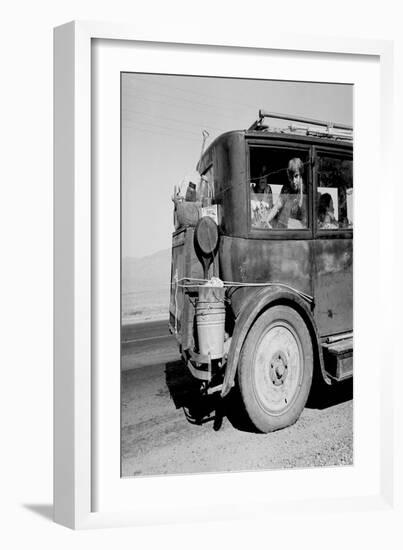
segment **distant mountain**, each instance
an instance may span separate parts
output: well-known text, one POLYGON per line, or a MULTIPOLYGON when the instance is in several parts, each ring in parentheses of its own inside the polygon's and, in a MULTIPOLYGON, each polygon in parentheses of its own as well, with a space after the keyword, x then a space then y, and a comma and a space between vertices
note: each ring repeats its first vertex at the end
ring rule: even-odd
POLYGON ((141 258, 123 258, 122 263, 122 292, 125 293, 144 290, 160 289, 164 287, 169 288, 170 283, 171 263, 171 249, 165 249, 141 258))

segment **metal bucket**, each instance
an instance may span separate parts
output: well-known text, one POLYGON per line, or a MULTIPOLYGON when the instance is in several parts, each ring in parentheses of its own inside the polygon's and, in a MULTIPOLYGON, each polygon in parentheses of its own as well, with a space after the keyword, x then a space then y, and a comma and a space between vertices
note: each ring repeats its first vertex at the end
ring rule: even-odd
POLYGON ((224 351, 225 317, 225 307, 223 299, 218 298, 224 295, 224 289, 213 287, 202 287, 204 292, 199 293, 199 300, 196 306, 196 319, 199 347, 199 353, 206 356, 209 355, 211 359, 217 359, 223 357, 224 351), (205 300, 201 302, 200 298, 205 300))

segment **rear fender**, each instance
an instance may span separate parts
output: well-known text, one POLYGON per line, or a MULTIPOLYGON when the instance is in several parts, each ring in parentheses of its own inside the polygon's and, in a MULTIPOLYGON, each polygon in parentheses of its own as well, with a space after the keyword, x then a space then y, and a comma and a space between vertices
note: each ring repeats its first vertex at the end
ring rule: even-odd
POLYGON ((252 298, 243 305, 236 319, 230 347, 228 354, 227 362, 221 394, 222 397, 228 394, 230 390, 234 385, 235 377, 239 359, 243 344, 250 329, 257 318, 267 309, 271 306, 281 303, 294 308, 301 316, 304 320, 311 335, 314 354, 314 356, 319 366, 322 377, 326 383, 331 383, 324 369, 323 358, 319 337, 312 313, 308 301, 304 300, 298 293, 280 286, 271 286, 262 289, 252 296, 252 298))

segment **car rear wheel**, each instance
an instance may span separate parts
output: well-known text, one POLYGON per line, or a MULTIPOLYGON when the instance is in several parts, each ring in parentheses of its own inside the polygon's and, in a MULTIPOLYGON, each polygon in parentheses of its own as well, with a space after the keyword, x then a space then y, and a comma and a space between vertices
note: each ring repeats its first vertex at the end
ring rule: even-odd
POLYGON ((265 433, 283 428, 292 424, 298 419, 306 403, 312 382, 313 364, 312 344, 309 332, 301 316, 291 307, 279 305, 267 310, 256 320, 247 337, 241 354, 238 372, 238 378, 241 395, 247 413, 251 421, 258 430, 265 433))

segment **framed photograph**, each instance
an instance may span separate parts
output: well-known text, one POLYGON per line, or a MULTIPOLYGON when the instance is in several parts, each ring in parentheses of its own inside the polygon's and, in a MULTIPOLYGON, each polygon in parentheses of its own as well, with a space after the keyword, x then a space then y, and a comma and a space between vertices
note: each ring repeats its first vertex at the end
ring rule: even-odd
POLYGON ((379 509, 391 506, 393 495, 393 450, 392 427, 393 403, 386 381, 392 378, 394 356, 388 342, 388 326, 373 320, 387 318, 391 307, 384 290, 392 285, 391 272, 385 268, 394 250, 381 239, 388 227, 388 204, 393 203, 393 184, 380 188, 379 181, 393 181, 392 106, 392 44, 387 42, 287 36, 206 38, 143 35, 127 26, 92 23, 70 23, 55 29, 55 521, 74 528, 264 517, 269 513, 298 513, 303 501, 304 510, 379 509))

